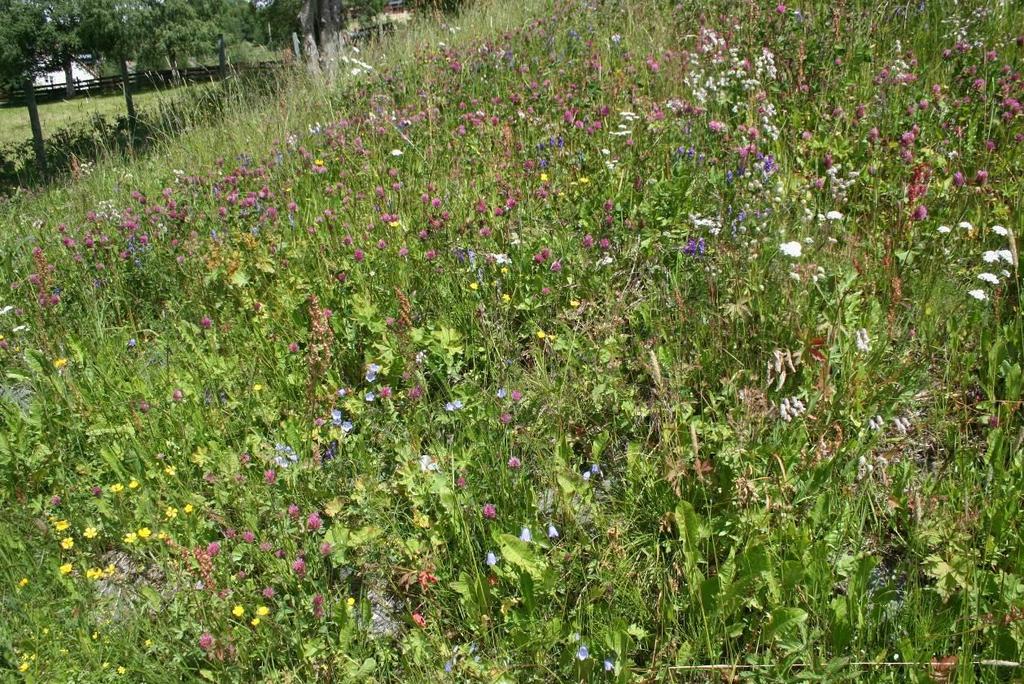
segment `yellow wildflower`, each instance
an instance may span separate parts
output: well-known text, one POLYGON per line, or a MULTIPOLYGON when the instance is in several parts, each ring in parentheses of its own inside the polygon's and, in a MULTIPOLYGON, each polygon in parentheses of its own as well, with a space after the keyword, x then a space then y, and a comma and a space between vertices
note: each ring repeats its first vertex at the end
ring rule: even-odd
POLYGON ((67 575, 71 573, 73 569, 72 565, 69 563, 64 563, 59 568, 60 574, 67 575))
POLYGON ((165 474, 169 476, 174 476, 176 471, 175 467, 173 466, 167 466, 164 470, 165 474))
POLYGON ((194 509, 193 505, 189 503, 185 505, 183 509, 184 513, 188 514, 192 513, 194 509))
POLYGON ((24 672, 28 670, 30 665, 28 661, 22 661, 19 666, 19 670, 20 672, 24 672))
POLYGON ((120 493, 124 490, 124 486, 120 483, 116 483, 110 486, 110 491, 116 494, 120 493))
POLYGON ((53 361, 53 366, 54 364, 55 369, 60 370, 67 366, 68 362, 67 358, 58 358, 53 361))
POLYGON ((68 550, 72 549, 74 546, 74 542, 73 538, 69 537, 65 537, 65 538, 61 540, 60 545, 63 549, 68 550))
POLYGON ((256 614, 259 616, 265 616, 270 613, 270 609, 266 606, 259 606, 256 610, 256 614))
POLYGON ((245 614, 245 610, 243 606, 239 605, 235 605, 232 611, 232 614, 237 617, 241 617, 245 614))
POLYGON ((146 539, 150 537, 151 533, 150 528, 146 527, 141 527, 137 532, 138 537, 142 539, 146 539))
POLYGON ((540 177, 541 182, 548 182, 549 178, 547 174, 546 173, 542 173, 541 172, 540 177))
POLYGON ((128 485, 129 489, 133 489, 131 490, 137 489, 140 485, 138 481, 133 478, 129 483, 128 485))
POLYGON ((352 608, 355 604, 355 598, 353 597, 348 597, 346 601, 346 605, 350 608, 352 608))
POLYGON ((97 580, 103 578, 103 571, 99 568, 91 568, 86 571, 86 577, 91 580, 97 580))
POLYGON ((123 539, 125 543, 130 544, 134 544, 138 538, 135 532, 131 532, 126 534, 123 539))
POLYGON ((475 290, 473 291, 478 290, 478 283, 474 282, 473 282, 471 283, 470 284, 470 289, 475 290))
POLYGON ((253 627, 254 625, 254 627, 259 625, 261 621, 259 617, 254 617, 250 622, 253 627))
POLYGON ((19 587, 24 587, 28 585, 29 581, 28 577, 24 577, 18 582, 19 587))
POLYGON ((172 507, 168 507, 165 511, 165 515, 167 519, 173 519, 177 516, 178 512, 177 508, 172 507))
POLYGON ((93 527, 90 526, 85 528, 83 532, 83 536, 88 539, 93 539, 98 535, 97 530, 93 527))
POLYGON ((69 529, 70 525, 67 520, 60 520, 55 523, 55 527, 56 531, 61 532, 69 529))
POLYGON ((547 337, 546 333, 542 330, 538 330, 536 333, 536 337, 539 339, 543 340, 547 337))
POLYGON ((576 308, 580 306, 580 301, 575 299, 574 299, 570 301, 570 305, 574 308, 576 308))
POLYGON ((264 388, 262 384, 257 383, 253 385, 253 391, 258 392, 262 391, 264 388))
POLYGON ((502 297, 503 303, 507 303, 511 302, 511 298, 509 294, 507 293, 503 293, 502 297))
POLYGON ((126 674, 127 670, 124 666, 119 666, 117 669, 117 674, 122 675, 126 674))

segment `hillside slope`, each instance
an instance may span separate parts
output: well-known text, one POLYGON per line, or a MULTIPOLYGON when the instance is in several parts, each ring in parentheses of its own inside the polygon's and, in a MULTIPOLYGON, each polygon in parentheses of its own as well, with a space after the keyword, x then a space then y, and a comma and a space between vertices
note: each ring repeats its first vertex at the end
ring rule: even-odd
POLYGON ((483 4, 451 22, 426 21, 350 59, 331 84, 302 76, 268 105, 229 112, 222 125, 186 133, 143 161, 102 163, 79 183, 3 206, 0 268, 10 287, 0 299, 0 463, 6 515, 0 516, 0 666, 29 681, 713 681, 745 671, 759 681, 1004 680, 1024 644, 1020 271, 1024 37, 1019 4, 980 9, 950 0, 895 6, 853 2, 795 8, 773 3, 536 0, 483 4))

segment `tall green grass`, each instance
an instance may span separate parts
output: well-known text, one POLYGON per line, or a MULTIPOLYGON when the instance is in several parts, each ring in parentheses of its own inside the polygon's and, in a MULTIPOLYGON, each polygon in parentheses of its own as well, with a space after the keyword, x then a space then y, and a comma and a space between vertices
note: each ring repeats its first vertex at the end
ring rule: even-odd
POLYGON ((979 9, 952 2, 784 7, 772 3, 534 2, 477 4, 458 17, 422 16, 391 38, 349 52, 333 74, 296 70, 259 97, 246 88, 219 93, 214 121, 201 102, 142 156, 104 159, 77 182, 10 199, 2 209, 3 274, 12 287, 1 303, 0 465, 9 514, 0 518, 1 664, 30 681, 719 681, 901 681, 1011 681, 1024 640, 1021 523, 1021 327, 1017 237, 1021 232, 1020 8, 1008 4, 979 9))

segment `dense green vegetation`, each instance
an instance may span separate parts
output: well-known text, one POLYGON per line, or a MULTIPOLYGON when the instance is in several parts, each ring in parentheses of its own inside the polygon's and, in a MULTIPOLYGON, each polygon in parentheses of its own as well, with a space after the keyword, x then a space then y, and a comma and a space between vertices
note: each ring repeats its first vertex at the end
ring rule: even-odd
POLYGON ((0 492, 0 669, 25 681, 797 681, 1012 681, 1024 640, 1022 340, 1018 238, 1021 232, 1024 37, 1020 5, 834 3, 792 7, 770 3, 537 0, 482 3, 451 19, 421 17, 382 44, 341 53, 338 72, 315 79, 300 69, 269 97, 226 96, 221 120, 167 139, 142 160, 102 162, 75 184, 9 200, 0 210, 3 296, 0 300, 0 492))

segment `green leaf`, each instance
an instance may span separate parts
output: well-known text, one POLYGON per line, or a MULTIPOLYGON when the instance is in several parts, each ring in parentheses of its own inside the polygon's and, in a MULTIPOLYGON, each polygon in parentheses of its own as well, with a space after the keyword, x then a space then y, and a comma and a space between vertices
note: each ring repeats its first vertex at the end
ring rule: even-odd
POLYGON ((326 515, 330 517, 336 516, 343 509, 343 500, 341 497, 337 497, 325 503, 324 510, 326 515))
POLYGON ((239 269, 230 277, 230 282, 233 286, 240 287, 244 287, 250 283, 250 279, 247 273, 243 270, 239 269))
POLYGON ((161 598, 158 592, 150 586, 142 585, 140 591, 144 597, 148 600, 151 608, 155 610, 161 605, 161 598))
POLYGON ((535 579, 540 579, 543 573, 543 560, 536 557, 529 544, 510 534, 495 534, 494 539, 499 545, 503 559, 527 573, 535 579))
POLYGON ((780 608, 772 612, 771 620, 764 634, 764 640, 769 641, 775 638, 781 638, 787 635, 789 631, 800 625, 807 620, 808 616, 804 610, 797 608, 780 608))
POLYGON ((356 677, 361 681, 364 681, 374 673, 377 668, 377 664, 374 658, 370 657, 363 660, 358 669, 352 675, 356 677))

